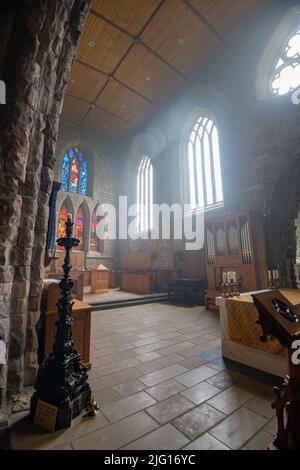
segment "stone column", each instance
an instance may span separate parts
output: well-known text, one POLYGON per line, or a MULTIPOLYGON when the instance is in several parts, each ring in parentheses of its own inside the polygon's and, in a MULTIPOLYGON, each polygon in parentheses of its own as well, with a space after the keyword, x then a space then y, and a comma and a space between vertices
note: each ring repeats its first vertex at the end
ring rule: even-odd
POLYGON ((39 315, 39 307, 44 267, 44 259, 48 218, 48 207, 53 177, 54 153, 63 98, 77 44, 91 0, 25 0, 21 2, 11 2, 14 14, 1 71, 1 79, 5 79, 7 86, 7 104, 0 116, 0 329, 0 413, 4 406, 6 391, 19 392, 25 383, 32 383, 35 377, 37 366, 37 342, 36 327, 39 315), (1 360, 4 356, 6 364, 1 364, 1 360))

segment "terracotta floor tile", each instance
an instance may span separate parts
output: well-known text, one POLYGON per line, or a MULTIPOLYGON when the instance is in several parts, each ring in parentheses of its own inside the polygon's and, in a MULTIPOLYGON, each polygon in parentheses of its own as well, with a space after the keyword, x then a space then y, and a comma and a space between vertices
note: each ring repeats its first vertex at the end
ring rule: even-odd
POLYGON ((157 350, 158 353, 162 355, 169 355, 173 353, 179 352, 194 346, 192 343, 186 342, 181 342, 181 343, 170 345, 172 346, 164 347, 162 348, 157 350))
POLYGON ((271 434, 275 439, 275 436, 277 432, 278 427, 277 422, 277 418, 275 417, 265 426, 264 431, 265 431, 271 434))
POLYGON ((98 404, 101 408, 105 405, 111 403, 115 401, 120 400, 121 396, 119 393, 112 388, 106 388, 108 389, 98 390, 94 391, 94 396, 98 404))
POLYGON ((137 336, 142 339, 143 338, 145 338, 155 336, 157 335, 157 333, 152 331, 148 331, 150 332, 146 332, 138 334, 137 336))
POLYGON ((185 359, 179 362, 179 366, 180 365, 188 369, 189 370, 194 369, 201 366, 202 365, 208 365, 206 360, 201 359, 197 357, 191 357, 193 358, 185 359))
POLYGON ((202 382, 182 392, 181 391, 181 395, 198 405, 219 393, 220 393, 219 389, 205 381, 202 382))
POLYGON ((205 433, 200 437, 192 442, 187 446, 182 450, 230 450, 230 449, 212 436, 208 433, 205 433))
POLYGON ((157 353, 154 351, 153 351, 151 352, 140 354, 135 355, 135 357, 138 361, 142 363, 149 362, 157 359, 162 357, 157 353))
POLYGON ((205 380, 210 377, 216 374, 217 372, 213 369, 204 365, 189 371, 175 378, 178 381, 187 387, 190 387, 200 382, 205 380))
POLYGON ((161 357, 157 359, 157 362, 161 364, 161 365, 165 367, 171 365, 181 362, 183 359, 184 361, 184 357, 177 353, 175 353, 165 356, 161 356, 161 357))
POLYGON ((126 382, 121 383, 113 387, 116 392, 123 397, 127 397, 128 396, 136 393, 145 389, 147 387, 142 382, 137 379, 133 379, 126 382))
POLYGON ((117 379, 111 375, 107 375, 109 376, 103 376, 98 378, 92 379, 89 380, 90 385, 92 390, 100 390, 114 386, 118 384, 119 383, 117 379))
POLYGON ((252 398, 252 395, 246 391, 239 388, 235 386, 231 386, 231 387, 220 393, 208 401, 208 404, 221 411, 226 414, 230 414, 231 413, 241 406, 251 398, 252 398))
POLYGON ((186 411, 194 407, 194 404, 185 398, 179 395, 175 395, 147 409, 147 412, 157 421, 161 424, 165 424, 186 411))
POLYGON ((141 410, 155 404, 157 402, 149 395, 142 391, 128 397, 124 398, 102 407, 102 411, 104 415, 110 422, 114 422, 124 418, 141 410))
POLYGON ((154 360, 152 361, 151 361, 138 365, 137 368, 141 373, 146 374, 150 373, 163 368, 163 367, 158 361, 154 360))
POLYGON ((269 419, 275 416, 275 411, 271 406, 271 402, 262 398, 255 396, 245 403, 244 406, 245 408, 249 409, 262 416, 269 419))
POLYGON ((187 371, 188 370, 182 367, 183 366, 175 365, 173 365, 169 366, 145 375, 139 378, 144 383, 149 387, 165 381, 169 379, 179 375, 187 371))
POLYGON ((264 431, 261 431, 253 437, 243 448, 243 450, 267 450, 267 448, 272 442, 272 438, 269 433, 264 431))
POLYGON ((229 447, 234 450, 239 449, 266 424, 267 420, 253 412, 245 408, 241 408, 229 416, 209 432, 212 435, 229 447))
POLYGON ((142 373, 136 368, 138 367, 130 367, 117 372, 113 373, 114 378, 120 382, 124 382, 128 380, 136 378, 142 375, 142 373))
POLYGON ((72 442, 72 445, 75 450, 101 450, 117 449, 138 438, 154 430, 158 425, 150 416, 143 412, 141 412, 116 423, 106 426, 102 431, 90 433, 90 434, 82 438, 76 440, 72 442))
POLYGON ((170 424, 167 424, 154 431, 142 438, 122 448, 125 450, 175 450, 179 449, 188 443, 188 439, 186 437, 170 424))
POLYGON ((224 419, 225 415, 213 408, 206 404, 204 404, 186 413, 182 416, 174 420, 172 424, 190 439, 193 440, 197 437, 205 432, 211 428, 217 423, 224 419))
POLYGON ((156 400, 161 401, 186 389, 185 388, 182 384, 181 384, 172 379, 171 379, 157 385, 147 389, 146 392, 153 396, 156 400))
POLYGON ((230 371, 223 371, 206 380, 208 381, 207 382, 222 390, 223 390, 229 387, 234 384, 234 379, 233 374, 230 374, 230 371))

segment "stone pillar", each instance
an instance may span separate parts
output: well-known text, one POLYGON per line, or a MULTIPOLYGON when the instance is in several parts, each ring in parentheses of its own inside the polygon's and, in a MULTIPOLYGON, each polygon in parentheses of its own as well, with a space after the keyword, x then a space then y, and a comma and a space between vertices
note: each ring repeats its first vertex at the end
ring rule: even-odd
MULTIPOLYGON (((77 44, 91 0, 25 0, 21 2, 15 1, 10 2, 12 20, 0 71, 0 79, 5 80, 7 87, 7 104, 0 112, 0 325, 0 414, 4 409, 6 389, 12 392, 20 392, 24 384, 34 382, 37 366, 37 342, 36 327, 39 316, 39 307, 44 267, 43 269, 48 219, 48 207, 53 177, 53 169, 58 126, 64 94, 77 44)), ((0 17, 6 20, 0 6, 0 17)))

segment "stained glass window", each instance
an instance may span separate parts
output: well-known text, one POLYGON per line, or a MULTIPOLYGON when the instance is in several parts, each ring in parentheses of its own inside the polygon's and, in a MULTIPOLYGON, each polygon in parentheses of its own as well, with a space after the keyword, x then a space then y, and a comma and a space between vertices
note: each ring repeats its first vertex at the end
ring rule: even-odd
POLYGON ((74 249, 80 250, 83 250, 84 238, 84 224, 85 220, 83 207, 81 206, 80 206, 76 214, 75 221, 75 238, 77 238, 80 240, 80 244, 74 249))
POLYGON ((192 209, 205 209, 219 205, 223 202, 223 195, 221 173, 220 154, 217 128, 214 121, 206 115, 201 114, 197 119, 190 132, 186 147, 186 160, 185 160, 188 176, 188 201, 192 209))
POLYGON ((88 183, 88 167, 87 162, 82 152, 79 151, 77 147, 69 149, 65 154, 62 160, 61 171, 61 181, 62 183, 61 190, 66 192, 77 193, 87 195, 88 183))
MULTIPOLYGON (((59 212, 57 230, 57 238, 61 238, 66 236, 66 231, 65 222, 67 221, 68 215, 68 210, 64 203, 59 212)), ((65 248, 58 246, 57 247, 58 250, 62 250, 65 248)))
POLYGON ((90 244, 90 250, 98 252, 99 250, 99 238, 97 237, 96 228, 99 221, 99 217, 96 215, 96 211, 94 211, 92 215, 91 225, 90 244))
POLYGON ((300 30, 298 30, 288 37, 284 44, 280 54, 277 58, 274 67, 274 71, 271 80, 271 90, 276 95, 283 95, 297 89, 300 85, 300 30))
POLYGON ((68 154, 65 154, 62 161, 61 174, 61 181, 62 185, 61 186, 61 190, 65 192, 68 191, 69 178, 70 170, 69 158, 68 154))

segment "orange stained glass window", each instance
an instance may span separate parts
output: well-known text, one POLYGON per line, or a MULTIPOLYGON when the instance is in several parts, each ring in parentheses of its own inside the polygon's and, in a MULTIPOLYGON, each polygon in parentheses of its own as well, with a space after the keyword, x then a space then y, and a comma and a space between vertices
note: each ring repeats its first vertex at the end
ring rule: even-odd
POLYGON ((78 238, 80 241, 80 243, 75 249, 79 250, 83 250, 84 236, 84 211, 82 207, 80 206, 76 214, 75 223, 75 238, 78 238))

